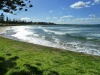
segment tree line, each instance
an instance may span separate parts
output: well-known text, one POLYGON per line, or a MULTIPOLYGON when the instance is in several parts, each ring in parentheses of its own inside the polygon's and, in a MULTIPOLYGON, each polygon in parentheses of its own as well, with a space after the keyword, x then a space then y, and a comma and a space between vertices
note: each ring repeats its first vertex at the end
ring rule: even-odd
MULTIPOLYGON (((28 11, 29 8, 33 7, 31 0, 0 0, 0 10, 7 13, 14 14, 16 15, 17 13, 17 11, 24 11, 22 10, 27 11, 28 11)), ((29 24, 30 26, 30 24, 35 25, 33 24, 38 25, 53 25, 56 23, 46 22, 34 22, 30 21, 30 23, 28 20, 28 22, 24 20, 22 21, 23 20, 13 19, 8 18, 10 17, 5 17, 5 16, 2 12, 0 15, 0 25, 20 25, 25 24, 25 25, 29 24)))
POLYGON ((4 17, 6 16, 2 13, 1 12, 0 19, 0 23, 2 23, 2 25, 9 25, 16 24, 14 25, 23 24, 32 24, 32 21, 28 21, 28 23, 26 20, 14 19, 16 18, 12 19, 11 19, 8 17, 4 17))
POLYGON ((0 18, 0 22, 1 24, 0 25, 4 25, 2 26, 7 25, 54 25, 56 23, 46 22, 35 22, 23 20, 13 18, 13 19, 8 18, 10 17, 4 17, 6 16, 2 13, 1 12, 0 18))

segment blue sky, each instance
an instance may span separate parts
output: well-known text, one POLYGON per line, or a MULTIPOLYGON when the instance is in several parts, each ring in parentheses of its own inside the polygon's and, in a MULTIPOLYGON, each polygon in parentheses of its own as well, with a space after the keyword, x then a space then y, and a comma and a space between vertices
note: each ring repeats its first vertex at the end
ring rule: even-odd
MULTIPOLYGON (((6 16, 13 18, 15 18, 23 20, 31 21, 35 22, 35 21, 37 22, 38 21, 42 22, 40 21, 49 22, 59 23, 68 24, 100 24, 100 0, 31 0, 32 4, 33 4, 33 8, 31 8, 26 12, 22 11, 18 13, 17 14, 17 15, 8 14, 4 13, 6 16)), ((0 13, 2 12, 1 10, 0 13)))

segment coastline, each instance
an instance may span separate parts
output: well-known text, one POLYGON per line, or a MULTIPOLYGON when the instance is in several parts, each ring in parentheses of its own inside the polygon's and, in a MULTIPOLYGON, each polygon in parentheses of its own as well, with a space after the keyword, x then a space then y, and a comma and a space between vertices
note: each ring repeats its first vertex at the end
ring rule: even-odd
POLYGON ((86 54, 76 52, 68 51, 64 51, 60 49, 38 45, 25 42, 18 41, 2 37, 0 37, 0 61, 2 61, 2 63, 0 63, 1 67, 1 71, 0 72, 2 75, 2 71, 5 71, 5 69, 8 69, 8 71, 4 72, 5 74, 6 75, 6 72, 9 75, 13 75, 17 74, 24 75, 27 73, 27 75, 32 75, 30 74, 35 73, 37 75, 54 75, 54 74, 57 75, 83 75, 81 74, 88 75, 93 75, 100 74, 100 57, 98 56, 97 56, 86 54), (6 66, 7 64, 8 66, 8 67, 6 66), (37 73, 34 72, 38 71, 37 72, 37 73), (19 68, 14 68, 17 67, 19 68), (9 64, 8 62, 9 60, 9 64), (5 62, 7 63, 4 63, 5 62), (15 63, 17 64, 14 64, 15 63), (14 67, 11 67, 12 66, 14 67))
POLYGON ((9 27, 10 26, 0 26, 0 35, 6 31, 9 27))
MULTIPOLYGON (((95 54, 91 54, 91 53, 84 52, 86 49, 84 49, 84 51, 76 51, 72 49, 73 47, 67 48, 67 46, 66 46, 66 49, 61 47, 61 45, 60 45, 56 47, 56 45, 55 44, 52 44, 52 46, 48 45, 48 42, 47 42, 47 45, 46 44, 42 44, 41 43, 40 44, 38 42, 31 42, 32 40, 30 41, 28 40, 25 41, 25 40, 23 40, 24 37, 23 36, 27 36, 23 34, 24 30, 21 31, 21 33, 14 37, 8 35, 8 36, 5 33, 3 34, 1 33, 1 36, 5 37, 5 38, 8 38, 13 40, 21 41, 22 42, 32 43, 32 44, 41 45, 45 47, 52 47, 52 48, 61 49, 62 51, 66 51, 66 50, 72 51, 72 52, 76 52, 76 53, 82 53, 82 54, 86 54, 86 55, 100 56, 95 54), (20 36, 21 35, 21 39, 18 38, 17 36, 20 36)), ((1 28, 1 32, 6 31, 8 29, 8 31, 7 31, 9 33, 10 28, 13 29, 13 27, 9 26, 8 27, 5 27, 5 26, 1 28), (2 29, 2 28, 4 28, 2 29)), ((33 39, 33 41, 35 41, 35 39, 33 39)), ((18 29, 21 29, 20 27, 18 29)), ((14 34, 18 32, 15 32, 14 34)), ((24 29, 23 27, 22 29, 24 29)), ((10 32, 11 33, 12 31, 10 32)), ((43 42, 43 39, 42 42, 43 42)), ((16 30, 16 29, 15 29, 16 30)), ((36 40, 37 41, 37 40, 36 40)), ((40 42, 41 42, 41 41, 40 42)))
POLYGON ((82 52, 78 52, 76 51, 70 50, 59 48, 47 46, 42 45, 38 44, 31 43, 26 41, 22 41, 16 38, 11 39, 10 37, 6 37, 1 34, 0 33, 0 38, 2 38, 14 41, 22 43, 24 43, 37 46, 47 48, 47 49, 50 48, 54 50, 54 51, 63 52, 70 52, 81 55, 89 56, 96 57, 100 57, 100 56, 96 55, 94 55, 82 52))
POLYGON ((13 39, 6 37, 1 34, 0 33, 0 38, 2 38, 14 41, 27 44, 34 45, 39 47, 48 48, 46 49, 50 48, 55 50, 53 51, 64 52, 70 52, 81 55, 89 56, 96 57, 100 57, 100 56, 96 55, 89 54, 87 53, 74 51, 65 49, 53 47, 41 45, 40 44, 36 44, 25 41, 18 40, 17 38, 13 38, 13 39))

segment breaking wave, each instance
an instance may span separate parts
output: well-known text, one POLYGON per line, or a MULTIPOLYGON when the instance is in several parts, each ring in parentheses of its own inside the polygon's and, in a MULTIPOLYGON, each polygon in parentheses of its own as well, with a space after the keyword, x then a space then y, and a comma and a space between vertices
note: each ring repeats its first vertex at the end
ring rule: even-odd
POLYGON ((78 52, 82 52, 95 55, 99 55, 100 57, 100 36, 99 38, 100 32, 97 31, 96 33, 96 28, 95 30, 96 26, 92 31, 91 28, 89 29, 89 27, 87 28, 83 28, 80 26, 82 28, 76 28, 76 27, 71 29, 70 30, 68 26, 58 26, 60 27, 53 26, 55 27, 51 26, 53 27, 47 26, 14 26, 16 27, 12 27, 3 34, 7 37, 13 38, 11 39, 17 38, 18 40, 25 41, 31 43, 42 45, 46 46, 59 48, 62 49, 74 51, 78 52), (90 30, 91 30, 91 31, 90 33, 90 30))

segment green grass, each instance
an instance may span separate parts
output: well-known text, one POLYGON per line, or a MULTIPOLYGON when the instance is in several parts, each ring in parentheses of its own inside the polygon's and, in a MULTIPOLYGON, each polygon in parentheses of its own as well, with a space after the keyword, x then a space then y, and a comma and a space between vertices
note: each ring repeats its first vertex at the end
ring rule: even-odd
POLYGON ((99 56, 95 56, 79 53, 68 51, 63 51, 60 49, 53 48, 41 46, 27 43, 23 42, 16 41, 8 39, 1 37, 0 38, 0 75, 100 75, 100 58, 99 56))

